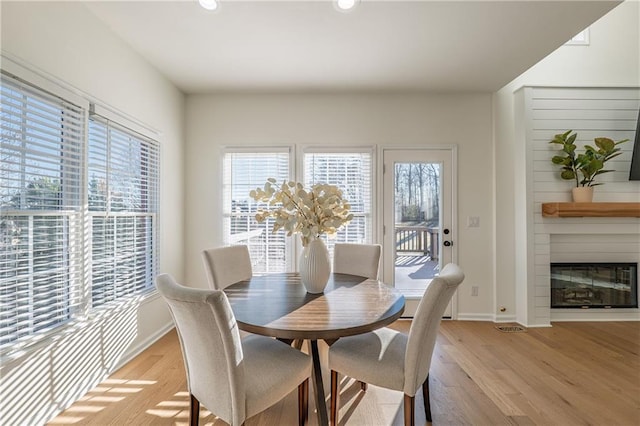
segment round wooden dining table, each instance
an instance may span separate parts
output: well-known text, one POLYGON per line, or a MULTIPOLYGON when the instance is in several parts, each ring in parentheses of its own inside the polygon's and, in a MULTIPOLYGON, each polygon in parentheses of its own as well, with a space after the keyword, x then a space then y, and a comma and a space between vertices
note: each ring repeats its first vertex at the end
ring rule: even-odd
POLYGON ((276 274, 257 275, 248 280, 239 282, 230 286, 225 289, 239 328, 247 332, 274 337, 287 342, 297 339, 309 340, 313 366, 313 381, 319 425, 329 425, 317 341, 323 339, 330 344, 339 338, 368 332, 387 325, 398 319, 404 311, 405 302, 402 293, 380 281, 357 276, 332 273, 324 293, 316 294, 307 293, 298 273, 281 273, 276 274))

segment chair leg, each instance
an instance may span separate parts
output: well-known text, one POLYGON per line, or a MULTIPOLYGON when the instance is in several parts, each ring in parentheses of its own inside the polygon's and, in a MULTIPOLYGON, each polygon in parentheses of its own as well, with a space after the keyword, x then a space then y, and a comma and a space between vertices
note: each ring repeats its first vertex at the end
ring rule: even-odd
POLYGON ((308 407, 309 385, 309 380, 307 377, 298 387, 298 420, 299 426, 304 426, 308 419, 308 407))
POLYGON ((331 369, 331 381, 330 388, 331 386, 330 397, 330 425, 336 426, 337 424, 338 409, 339 397, 339 387, 338 372, 331 369))
POLYGON ((410 396, 405 394, 404 397, 404 426, 415 426, 415 397, 410 396))
POLYGON ((428 422, 432 422, 432 416, 430 404, 429 380, 429 378, 428 374, 422 386, 423 393, 424 405, 426 419, 428 422))
POLYGON ((198 426, 199 422, 199 417, 200 403, 198 399, 190 393, 190 413, 189 422, 190 426, 198 426))
POLYGON ((361 390, 366 392, 368 388, 368 384, 366 382, 360 381, 359 381, 361 389, 361 390))

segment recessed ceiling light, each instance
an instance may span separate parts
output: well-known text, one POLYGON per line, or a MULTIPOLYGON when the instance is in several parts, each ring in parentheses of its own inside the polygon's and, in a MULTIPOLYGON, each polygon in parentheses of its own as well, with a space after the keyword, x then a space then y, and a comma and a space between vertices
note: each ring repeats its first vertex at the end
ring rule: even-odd
POLYGON ((338 9, 346 11, 351 9, 354 8, 358 0, 335 0, 335 5, 336 5, 338 9))
POLYGON ((204 8, 208 10, 216 10, 218 6, 218 4, 217 0, 199 0, 199 4, 204 8))

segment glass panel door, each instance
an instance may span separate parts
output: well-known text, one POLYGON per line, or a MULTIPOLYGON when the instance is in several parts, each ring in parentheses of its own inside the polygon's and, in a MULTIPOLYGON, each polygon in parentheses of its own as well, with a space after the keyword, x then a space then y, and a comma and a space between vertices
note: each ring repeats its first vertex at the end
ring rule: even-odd
MULTIPOLYGON (((384 276, 386 283, 391 283, 404 294, 407 301, 407 316, 412 316, 412 312, 432 279, 439 274, 440 269, 452 259, 454 231, 451 210, 452 191, 451 178, 452 151, 448 150, 389 150, 384 153, 384 276)), ((453 314, 451 304, 444 315, 450 318, 453 314)))

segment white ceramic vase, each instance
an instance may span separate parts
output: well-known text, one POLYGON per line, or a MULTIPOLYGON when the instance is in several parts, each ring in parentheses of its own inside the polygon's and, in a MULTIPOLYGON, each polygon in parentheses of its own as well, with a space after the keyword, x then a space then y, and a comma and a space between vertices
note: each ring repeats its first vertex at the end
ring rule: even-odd
POLYGON ((322 239, 316 239, 309 242, 309 244, 304 248, 299 260, 299 268, 301 280, 308 293, 318 294, 323 292, 327 284, 331 271, 331 266, 328 251, 322 239))
POLYGON ((584 203, 588 203, 592 202, 593 198, 593 187, 572 187, 572 193, 573 201, 579 203, 577 202, 584 203))

